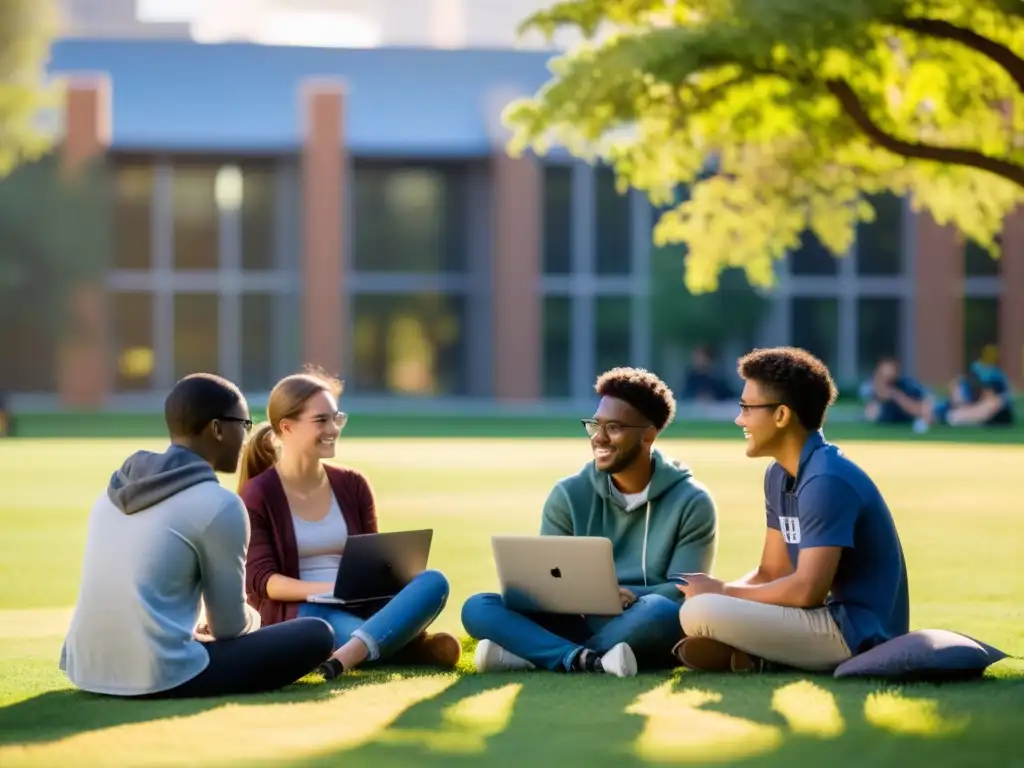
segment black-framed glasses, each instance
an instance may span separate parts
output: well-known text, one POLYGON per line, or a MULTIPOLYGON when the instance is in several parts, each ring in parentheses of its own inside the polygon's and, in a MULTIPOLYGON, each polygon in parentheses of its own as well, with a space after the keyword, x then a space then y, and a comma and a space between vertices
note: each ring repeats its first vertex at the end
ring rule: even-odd
POLYGON ((223 421, 227 421, 240 423, 246 433, 252 432, 253 422, 251 419, 245 419, 238 417, 222 416, 217 419, 223 421))
POLYGON ((628 429, 647 429, 653 425, 642 425, 626 424, 612 421, 603 423, 599 422, 596 419, 590 418, 588 419, 581 419, 589 437, 594 438, 601 430, 610 439, 616 439, 622 435, 628 429))
POLYGON ((742 413, 747 414, 752 410, 763 409, 775 409, 787 404, 781 402, 759 403, 746 403, 742 401, 738 404, 742 413))

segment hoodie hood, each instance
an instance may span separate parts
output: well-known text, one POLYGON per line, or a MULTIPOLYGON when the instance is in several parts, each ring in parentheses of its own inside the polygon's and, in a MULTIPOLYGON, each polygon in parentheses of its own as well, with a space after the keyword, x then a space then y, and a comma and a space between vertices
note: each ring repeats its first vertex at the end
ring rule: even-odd
MULTIPOLYGON (((676 460, 666 457, 656 449, 652 451, 653 472, 647 494, 646 501, 653 501, 663 495, 679 483, 690 479, 693 475, 687 466, 676 460)), ((614 502, 617 506, 622 506, 621 496, 614 488, 609 474, 596 469, 596 464, 592 461, 588 466, 588 472, 595 491, 601 498, 614 502)))
POLYGON ((217 477, 211 465, 197 454, 181 446, 173 445, 164 453, 155 453, 147 451, 138 451, 127 458, 121 467, 112 474, 107 490, 108 499, 125 514, 131 515, 148 508, 194 485, 209 481, 217 482, 217 477))

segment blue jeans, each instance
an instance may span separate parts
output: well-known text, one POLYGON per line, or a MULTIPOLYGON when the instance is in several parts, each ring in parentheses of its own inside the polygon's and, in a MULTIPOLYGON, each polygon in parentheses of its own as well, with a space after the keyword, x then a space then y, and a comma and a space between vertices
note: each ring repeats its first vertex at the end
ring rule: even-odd
POLYGON ((417 576, 386 604, 368 615, 366 611, 351 610, 325 604, 303 603, 299 606, 298 617, 316 617, 326 620, 335 631, 334 651, 354 637, 366 644, 369 661, 383 660, 395 654, 430 626, 444 608, 449 594, 449 585, 445 576, 437 570, 427 570, 417 576))
POLYGON ((462 608, 462 622, 468 633, 477 640, 487 639, 538 667, 554 671, 569 671, 575 657, 584 648, 601 653, 624 641, 631 647, 641 668, 663 668, 676 665, 670 652, 682 636, 679 614, 680 605, 666 597, 654 594, 645 595, 621 614, 613 617, 528 613, 519 613, 506 608, 500 595, 487 593, 471 596, 462 608))

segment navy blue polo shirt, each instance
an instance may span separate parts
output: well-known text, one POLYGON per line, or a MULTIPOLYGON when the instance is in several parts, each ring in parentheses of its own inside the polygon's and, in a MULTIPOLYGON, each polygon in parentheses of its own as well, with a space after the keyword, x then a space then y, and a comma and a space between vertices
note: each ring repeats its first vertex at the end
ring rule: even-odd
POLYGON ((796 479, 775 461, 767 468, 765 479, 767 526, 780 531, 785 540, 792 565, 796 569, 801 550, 824 546, 844 548, 826 604, 838 625, 851 652, 857 654, 909 631, 909 607, 908 578, 902 548, 891 513, 877 486, 863 470, 848 458, 819 431, 810 435, 801 454, 796 479))

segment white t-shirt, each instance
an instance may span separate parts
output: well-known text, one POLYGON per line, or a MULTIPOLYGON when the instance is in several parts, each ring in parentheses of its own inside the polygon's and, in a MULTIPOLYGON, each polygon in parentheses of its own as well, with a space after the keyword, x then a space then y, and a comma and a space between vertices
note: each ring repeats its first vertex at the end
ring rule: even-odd
POLYGON ((348 535, 347 526, 335 496, 331 493, 331 503, 327 514, 323 519, 313 522, 292 515, 294 529, 299 559, 299 577, 304 581, 335 582, 348 535))

